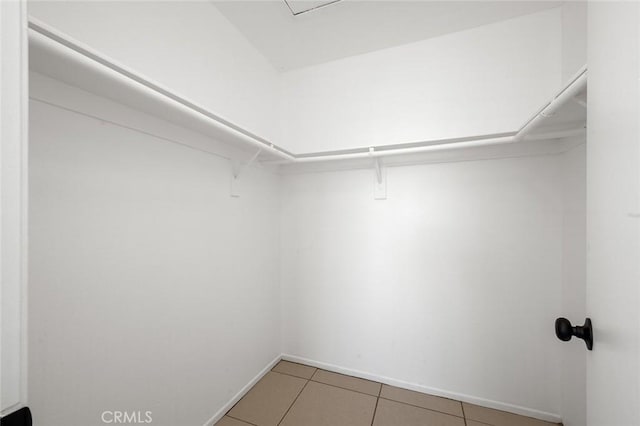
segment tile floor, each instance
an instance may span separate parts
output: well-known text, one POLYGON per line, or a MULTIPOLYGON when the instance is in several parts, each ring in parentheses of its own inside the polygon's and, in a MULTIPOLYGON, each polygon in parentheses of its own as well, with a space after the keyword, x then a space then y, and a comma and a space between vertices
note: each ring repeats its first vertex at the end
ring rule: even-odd
POLYGON ((292 362, 281 361, 254 386, 216 425, 223 426, 431 426, 555 426, 555 424, 431 395, 406 390, 371 381, 343 375, 292 362))

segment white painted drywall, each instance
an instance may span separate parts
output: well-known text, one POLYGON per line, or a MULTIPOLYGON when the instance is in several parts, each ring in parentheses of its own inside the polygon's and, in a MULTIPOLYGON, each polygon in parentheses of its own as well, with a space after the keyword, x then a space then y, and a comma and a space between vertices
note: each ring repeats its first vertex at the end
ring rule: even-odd
POLYGON ((269 139, 279 139, 279 126, 277 118, 278 74, 262 55, 255 50, 246 40, 209 1, 145 1, 141 2, 91 1, 34 1, 29 3, 29 11, 31 15, 174 91, 254 133, 269 139))
POLYGON ((434 391, 511 410, 517 405, 529 414, 561 414, 561 347, 553 332, 554 320, 562 308, 563 211, 561 157, 556 155, 387 168, 387 201, 373 200, 374 170, 359 170, 283 176, 282 189, 281 239, 284 353, 423 386, 423 390, 434 391))
MULTIPOLYGON (((31 104, 30 209, 29 363, 30 403, 37 424, 52 426, 86 426, 103 424, 100 417, 104 410, 151 411, 154 425, 203 425, 280 352, 277 175, 253 167, 244 171, 241 198, 229 197, 230 165, 226 159, 33 100, 31 104)), ((108 112, 109 108, 135 119, 139 113, 97 98, 84 105, 83 113, 108 112)), ((184 131, 173 139, 200 142, 201 136, 184 131)), ((65 100, 80 98, 70 88, 57 88, 65 100)), ((139 120, 150 123, 152 118, 140 116, 139 120)))
POLYGON ((640 151, 640 4, 636 2, 590 2, 588 12, 589 103, 587 137, 587 310, 594 323, 594 350, 587 355, 587 426, 630 426, 640 424, 640 151))
MULTIPOLYGON (((586 314, 586 146, 582 144, 562 155, 563 191, 564 212, 563 219, 563 271, 562 294, 562 310, 558 313, 558 317, 566 317, 575 325, 583 324, 586 314)), ((561 379, 562 405, 562 418, 564 426, 586 426, 586 357, 587 353, 584 342, 578 338, 566 343, 556 342, 561 345, 562 359, 561 379)))
POLYGON ((566 81, 576 74, 587 62, 587 1, 568 1, 563 4, 561 8, 562 14, 562 80, 566 81))
POLYGON ((435 38, 284 73, 282 77, 282 96, 283 144, 296 152, 310 152, 497 133, 517 130, 561 85, 562 59, 561 9, 555 8, 546 11, 435 38))

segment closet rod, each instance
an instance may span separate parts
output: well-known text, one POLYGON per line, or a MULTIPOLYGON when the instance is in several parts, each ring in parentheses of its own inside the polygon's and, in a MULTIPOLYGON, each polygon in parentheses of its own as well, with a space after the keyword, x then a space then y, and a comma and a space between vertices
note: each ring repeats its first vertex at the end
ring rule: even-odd
MULTIPOLYGON (((338 153, 325 155, 319 154, 307 157, 296 157, 295 163, 301 163, 342 160, 354 159, 371 158, 436 151, 467 148, 505 144, 517 142, 516 134, 509 136, 490 138, 471 138, 462 141, 456 140, 443 140, 436 143, 431 142, 427 145, 404 148, 394 148, 384 147, 380 150, 370 149, 368 151, 354 152, 342 154, 338 153)), ((529 136, 525 139, 530 140, 545 140, 570 137, 583 135, 586 130, 579 128, 552 132, 529 136)), ((280 164, 287 164, 288 162, 276 161, 280 164)))
MULTIPOLYGON (((178 109, 198 120, 204 120, 214 129, 235 139, 259 148, 284 160, 294 160, 294 156, 285 150, 229 121, 218 115, 213 113, 191 101, 174 93, 155 82, 131 70, 85 45, 30 17, 29 22, 29 42, 56 58, 60 58, 82 68, 86 68, 99 75, 104 75, 135 93, 141 94, 146 98, 173 108, 178 109)), ((73 73, 74 69, 67 69, 67 72, 73 73)))
MULTIPOLYGON (((514 143, 526 140, 545 140, 581 136, 586 133, 583 127, 564 130, 551 131, 532 135, 531 132, 542 124, 546 118, 553 116, 561 107, 576 97, 587 85, 587 70, 584 66, 555 96, 516 132, 496 137, 491 135, 486 135, 466 138, 450 139, 435 141, 426 141, 411 147, 395 148, 391 145, 366 148, 361 148, 357 150, 339 151, 301 155, 296 156, 295 162, 300 163, 330 161, 379 157, 435 151, 514 143)), ((287 164, 287 162, 275 161, 272 163, 287 164)))

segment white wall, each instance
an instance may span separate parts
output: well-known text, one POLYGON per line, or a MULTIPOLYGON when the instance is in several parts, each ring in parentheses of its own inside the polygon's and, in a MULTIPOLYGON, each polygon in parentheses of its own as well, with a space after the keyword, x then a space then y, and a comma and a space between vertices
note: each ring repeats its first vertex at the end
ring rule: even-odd
MULTIPOLYGON (((230 167, 227 159, 35 101, 31 101, 30 210, 29 362, 30 404, 37 424, 51 426, 100 425, 103 410, 152 411, 153 425, 203 425, 280 352, 278 244, 278 177, 261 169, 246 169, 241 198, 229 197, 230 167)), ((113 110, 149 124, 152 119, 117 105, 85 95, 84 114, 113 110)), ((60 100, 80 99, 76 90, 59 86, 60 100)), ((198 135, 183 131, 178 141, 200 141, 198 135)))
POLYGON ((283 143, 297 152, 310 152, 497 133, 517 130, 560 87, 562 74, 561 8, 542 12, 435 38, 284 73, 282 77, 282 97, 283 143))
POLYGON ((528 409, 518 411, 536 415, 536 410, 557 415, 561 409, 560 359, 562 346, 553 333, 553 323, 561 309, 563 230, 562 174, 560 155, 388 168, 388 200, 373 201, 373 170, 363 170, 287 175, 282 180, 282 277, 284 353, 423 386, 423 390, 480 402, 511 411, 510 404, 528 409))
POLYGON ((280 139, 277 117, 278 74, 272 67, 220 13, 209 1, 182 2, 178 1, 43 1, 29 2, 29 13, 34 17, 52 26, 157 82, 254 133, 269 139, 280 139))
POLYGON ((562 78, 563 82, 571 78, 582 67, 587 63, 587 1, 568 1, 563 4, 561 8, 562 14, 562 78))
MULTIPOLYGON (((586 146, 582 144, 564 154, 562 159, 564 213, 563 218, 563 264, 562 309, 558 314, 559 317, 566 317, 575 325, 582 325, 586 315, 586 146)), ((578 339, 573 339, 564 345, 560 342, 562 354, 562 417, 564 426, 586 426, 586 350, 584 342, 578 339)))

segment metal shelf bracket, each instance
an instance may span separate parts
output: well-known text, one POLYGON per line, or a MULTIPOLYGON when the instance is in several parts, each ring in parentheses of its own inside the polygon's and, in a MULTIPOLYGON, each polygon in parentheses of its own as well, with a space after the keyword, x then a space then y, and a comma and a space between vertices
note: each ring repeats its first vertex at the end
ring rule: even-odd
MULTIPOLYGON (((374 179, 374 200, 386 200, 387 196, 386 179, 386 170, 383 166, 381 157, 375 155, 374 160, 374 172, 375 170, 374 179)), ((373 157, 374 149, 375 148, 371 147, 369 149, 369 154, 373 157)))
POLYGON ((255 162, 262 151, 262 149, 257 149, 254 155, 247 161, 243 163, 241 162, 232 160, 232 164, 231 189, 230 193, 231 197, 239 197, 240 195, 239 181, 243 171, 248 167, 255 162))

